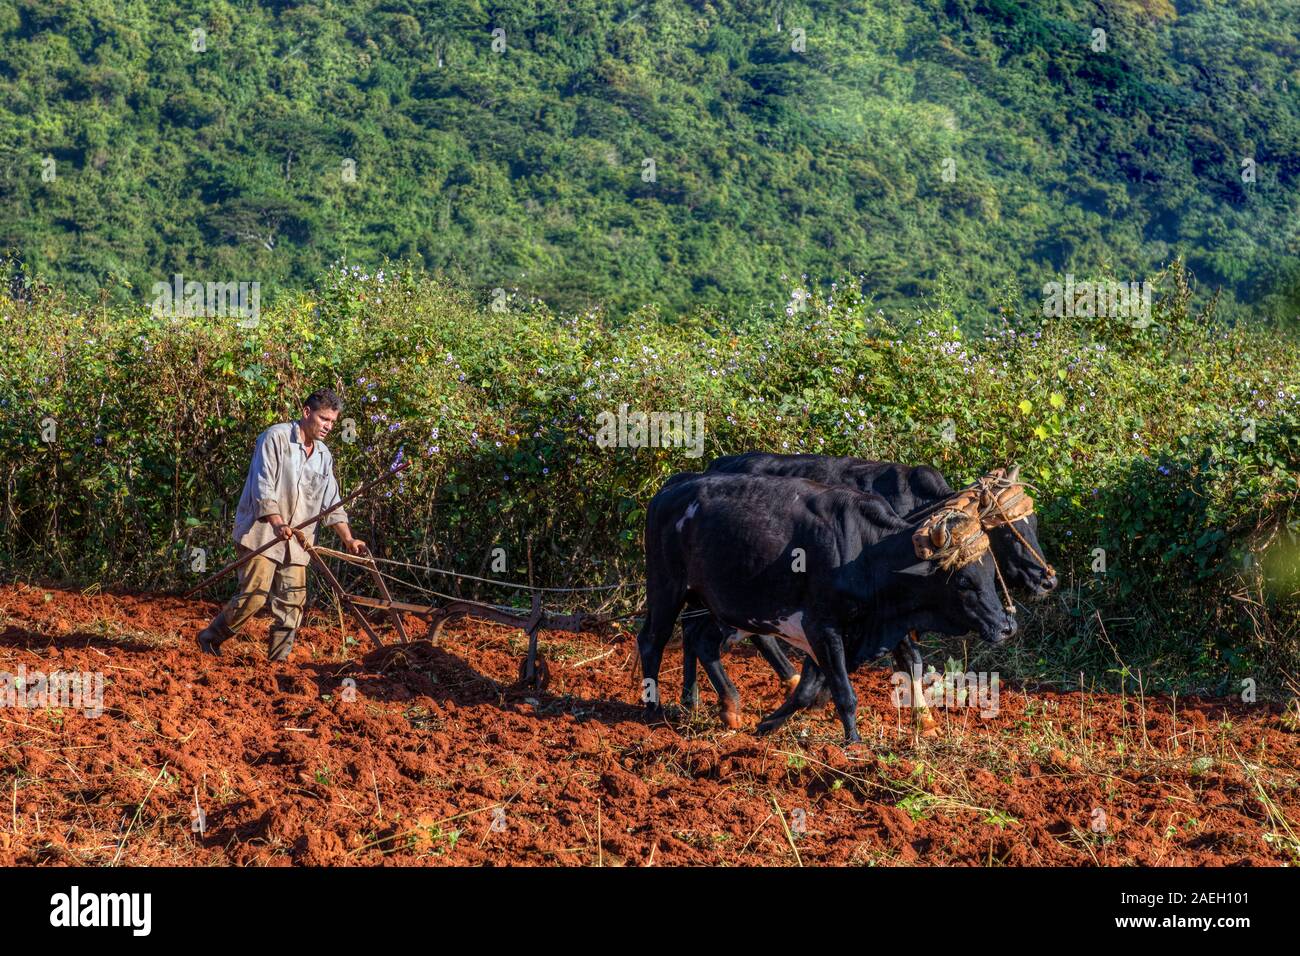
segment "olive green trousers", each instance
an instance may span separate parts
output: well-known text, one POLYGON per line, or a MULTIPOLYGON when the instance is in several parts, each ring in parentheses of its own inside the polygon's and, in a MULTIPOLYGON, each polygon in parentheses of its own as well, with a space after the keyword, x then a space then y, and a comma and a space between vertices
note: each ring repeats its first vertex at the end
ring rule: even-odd
MULTIPOLYGON (((238 633, 247 621, 264 608, 268 608, 273 619, 268 636, 267 657, 271 660, 288 660, 305 606, 307 565, 280 564, 260 554, 246 563, 239 571, 239 589, 204 630, 210 640, 217 646, 238 633)), ((237 553, 241 557, 251 550, 240 546, 237 553)))

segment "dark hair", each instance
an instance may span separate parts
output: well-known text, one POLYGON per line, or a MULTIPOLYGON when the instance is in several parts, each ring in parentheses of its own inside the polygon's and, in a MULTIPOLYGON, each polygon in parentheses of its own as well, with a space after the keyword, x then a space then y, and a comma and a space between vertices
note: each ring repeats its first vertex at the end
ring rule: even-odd
POLYGON ((341 411, 342 403, 339 397, 332 390, 325 388, 314 392, 304 400, 304 406, 312 411, 317 411, 324 407, 332 410, 341 411))

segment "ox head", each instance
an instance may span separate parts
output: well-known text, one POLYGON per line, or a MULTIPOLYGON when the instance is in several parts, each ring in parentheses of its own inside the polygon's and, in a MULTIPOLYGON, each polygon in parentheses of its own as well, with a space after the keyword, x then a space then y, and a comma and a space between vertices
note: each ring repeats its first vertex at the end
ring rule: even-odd
POLYGON ((1037 536, 1037 519, 1032 498, 1028 496, 1025 485, 1018 480, 1019 467, 1014 465, 1009 469, 994 469, 979 479, 961 494, 977 493, 982 524, 990 539, 990 546, 1008 586, 1028 593, 1034 597, 1041 597, 1054 590, 1058 583, 1056 573, 1045 557, 1037 536))
POLYGON ((912 540, 914 551, 921 561, 900 573, 928 576, 938 575, 935 585, 943 590, 938 615, 952 622, 954 634, 974 629, 983 639, 993 643, 1005 641, 1015 633, 1017 624, 1000 599, 996 578, 997 570, 990 549, 989 537, 982 528, 975 496, 955 496, 933 513, 915 530, 912 540))

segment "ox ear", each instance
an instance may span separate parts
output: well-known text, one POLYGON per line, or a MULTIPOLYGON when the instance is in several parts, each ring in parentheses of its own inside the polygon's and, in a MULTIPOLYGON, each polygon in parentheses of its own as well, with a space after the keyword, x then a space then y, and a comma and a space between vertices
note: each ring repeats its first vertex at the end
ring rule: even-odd
POLYGON ((937 567, 936 562, 925 560, 903 569, 896 570, 895 573, 922 576, 928 576, 934 573, 937 567))

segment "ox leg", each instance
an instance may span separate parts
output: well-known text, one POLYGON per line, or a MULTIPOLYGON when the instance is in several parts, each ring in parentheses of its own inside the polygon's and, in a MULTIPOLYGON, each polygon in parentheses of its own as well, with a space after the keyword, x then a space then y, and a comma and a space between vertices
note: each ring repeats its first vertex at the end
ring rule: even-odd
POLYGON ((823 708, 832 704, 832 698, 830 686, 819 669, 817 669, 817 674, 821 679, 817 695, 811 706, 815 708, 823 708))
POLYGON ((763 657, 776 673, 783 686, 787 692, 793 691, 799 682, 799 674, 781 648, 779 640, 769 635, 761 635, 755 634, 751 636, 751 641, 763 657))
POLYGON ((911 685, 912 712, 914 725, 923 735, 928 736, 937 733, 937 723, 926 704, 921 679, 924 663, 920 648, 916 642, 917 632, 912 629, 894 649, 893 655, 897 667, 908 674, 911 685))
POLYGON ((756 730, 759 735, 767 734, 779 728, 796 712, 810 707, 825 685, 824 675, 810 659, 805 658, 803 673, 800 681, 784 703, 760 722, 756 730))
MULTIPOLYGON (((716 638, 720 640, 720 635, 716 634, 718 627, 711 615, 682 619, 683 642, 682 647, 682 659, 683 681, 681 693, 681 704, 685 709, 693 710, 699 706, 699 697, 697 664, 699 657, 699 646, 716 638)), ((694 609, 688 604, 688 611, 694 609)))
POLYGON ((740 697, 738 691, 726 674, 721 662, 722 636, 715 624, 711 634, 697 645, 697 652, 709 679, 719 697, 720 715, 723 724, 729 729, 739 729, 742 724, 740 713, 740 697))
POLYGON ((697 662, 697 653, 689 636, 689 630, 684 627, 683 632, 683 659, 682 663, 683 681, 681 692, 681 705, 685 710, 693 711, 699 707, 699 696, 697 662))
POLYGON ((846 744, 861 742, 856 725, 857 699, 849 677, 842 638, 838 630, 831 626, 822 625, 814 629, 809 629, 808 639, 818 660, 823 664, 837 712, 844 729, 846 744))
POLYGON ((653 593, 648 593, 646 618, 637 639, 638 648, 642 669, 642 682, 640 693, 648 715, 657 715, 660 710, 660 700, 658 679, 664 649, 672 635, 674 625, 685 603, 686 597, 683 589, 677 592, 664 593, 658 589, 649 589, 653 593))

